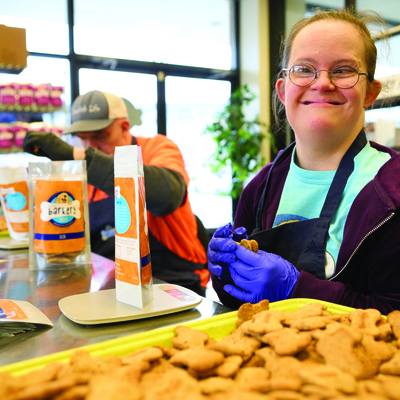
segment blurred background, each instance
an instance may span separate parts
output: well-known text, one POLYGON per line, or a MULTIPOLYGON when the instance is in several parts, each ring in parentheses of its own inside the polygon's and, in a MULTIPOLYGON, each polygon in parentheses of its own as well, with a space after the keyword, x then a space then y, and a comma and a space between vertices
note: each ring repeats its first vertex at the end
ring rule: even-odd
POLYGON ((384 90, 372 109, 366 111, 366 128, 370 138, 396 148, 400 146, 400 0, 377 1, 373 0, 175 0, 38 0, 34 2, 28 0, 0 1, 0 25, 25 29, 27 58, 26 68, 7 68, 7 64, 0 64, 0 93, 2 101, 14 90, 31 85, 36 94, 47 88, 61 102, 37 107, 26 107, 5 103, 0 106, 0 167, 17 163, 27 163, 31 156, 22 153, 21 141, 4 139, 7 132, 5 126, 18 122, 31 124, 38 123, 57 132, 69 123, 69 109, 72 102, 78 95, 94 89, 111 92, 130 100, 134 106, 142 111, 142 125, 132 127, 132 135, 153 136, 159 133, 166 135, 176 142, 182 151, 190 178, 189 195, 194 213, 198 215, 209 232, 233 219, 232 199, 224 194, 228 189, 232 179, 230 167, 215 174, 210 169, 209 160, 217 145, 204 131, 228 102, 231 94, 241 85, 247 84, 256 95, 256 100, 245 111, 252 119, 255 115, 270 128, 277 147, 273 150, 267 137, 259 152, 268 161, 274 157, 276 150, 285 147, 293 139, 289 128, 284 132, 278 132, 271 111, 271 97, 276 75, 279 71, 279 45, 287 30, 302 17, 313 14, 316 6, 334 10, 353 5, 358 11, 371 9, 381 14, 389 27, 391 37, 387 43, 376 38, 379 54, 376 77, 383 80, 384 90))

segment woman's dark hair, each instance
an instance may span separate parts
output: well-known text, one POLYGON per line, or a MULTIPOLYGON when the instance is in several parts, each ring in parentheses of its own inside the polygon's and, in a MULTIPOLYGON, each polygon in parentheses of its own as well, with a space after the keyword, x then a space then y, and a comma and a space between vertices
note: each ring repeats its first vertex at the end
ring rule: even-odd
MULTIPOLYGON (((286 39, 281 44, 281 68, 289 68, 288 64, 290 57, 294 40, 299 32, 305 27, 314 22, 325 20, 345 22, 349 23, 358 30, 363 39, 365 51, 364 52, 368 75, 367 78, 369 83, 374 81, 375 72, 377 57, 377 50, 375 44, 373 32, 375 31, 380 32, 380 38, 385 39, 384 32, 387 28, 387 24, 379 14, 371 10, 366 10, 355 14, 354 8, 327 11, 317 8, 314 15, 310 17, 301 19, 291 29, 286 39)), ((273 96, 273 107, 274 113, 278 126, 283 121, 279 121, 279 117, 282 113, 284 106, 280 101, 276 89, 273 96)), ((277 79, 281 76, 279 72, 277 79)))

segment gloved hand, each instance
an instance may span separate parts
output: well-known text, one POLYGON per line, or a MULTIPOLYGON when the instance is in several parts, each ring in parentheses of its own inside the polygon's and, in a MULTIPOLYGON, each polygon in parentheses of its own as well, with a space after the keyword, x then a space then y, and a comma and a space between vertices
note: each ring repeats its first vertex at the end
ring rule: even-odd
POLYGON ((237 228, 234 232, 231 223, 229 223, 217 229, 214 234, 209 243, 208 250, 208 265, 209 271, 223 281, 232 281, 229 271, 229 263, 236 261, 236 256, 234 252, 238 246, 236 242, 247 237, 246 229, 242 227, 237 228))
POLYGON ((49 132, 40 132, 28 131, 24 139, 23 146, 23 150, 34 155, 47 157, 54 161, 73 160, 73 146, 71 146, 67 143, 54 134, 49 132))
POLYGON ((230 285, 225 285, 224 290, 231 295, 242 301, 252 303, 256 303, 264 299, 268 299, 271 302, 287 299, 291 296, 299 275, 299 271, 290 263, 278 255, 265 252, 261 250, 255 253, 241 246, 237 246, 235 253, 237 257, 236 261, 229 264, 230 273, 233 281, 237 287, 230 285))

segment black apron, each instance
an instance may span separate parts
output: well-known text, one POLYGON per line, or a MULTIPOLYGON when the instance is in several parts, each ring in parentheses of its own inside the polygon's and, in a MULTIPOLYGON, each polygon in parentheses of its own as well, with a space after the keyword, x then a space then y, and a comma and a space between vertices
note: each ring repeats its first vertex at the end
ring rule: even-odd
POLYGON ((362 130, 347 151, 340 163, 328 192, 319 217, 311 219, 282 225, 262 231, 262 217, 271 173, 278 159, 292 151, 295 144, 294 142, 276 158, 269 172, 263 192, 258 205, 256 217, 256 227, 249 238, 257 241, 260 249, 267 252, 277 254, 292 264, 300 271, 305 271, 320 279, 326 279, 325 272, 325 258, 327 234, 333 216, 337 209, 349 177, 354 169, 354 157, 363 149, 367 142, 365 132, 362 130))
POLYGON ((91 252, 98 254, 111 260, 115 260, 115 235, 112 229, 115 225, 114 210, 115 207, 114 202, 114 196, 108 196, 108 197, 98 201, 92 201, 98 189, 95 188, 89 204, 90 237, 91 247, 91 252))

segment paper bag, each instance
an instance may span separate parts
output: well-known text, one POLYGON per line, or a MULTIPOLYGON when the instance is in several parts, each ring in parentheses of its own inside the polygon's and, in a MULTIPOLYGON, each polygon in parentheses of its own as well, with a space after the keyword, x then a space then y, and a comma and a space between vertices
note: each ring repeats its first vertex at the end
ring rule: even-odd
POLYGON ((152 277, 149 241, 148 235, 143 166, 141 147, 134 145, 116 147, 114 156, 115 192, 115 263, 116 297, 118 301, 132 305, 141 309, 152 302, 153 298, 152 277))

